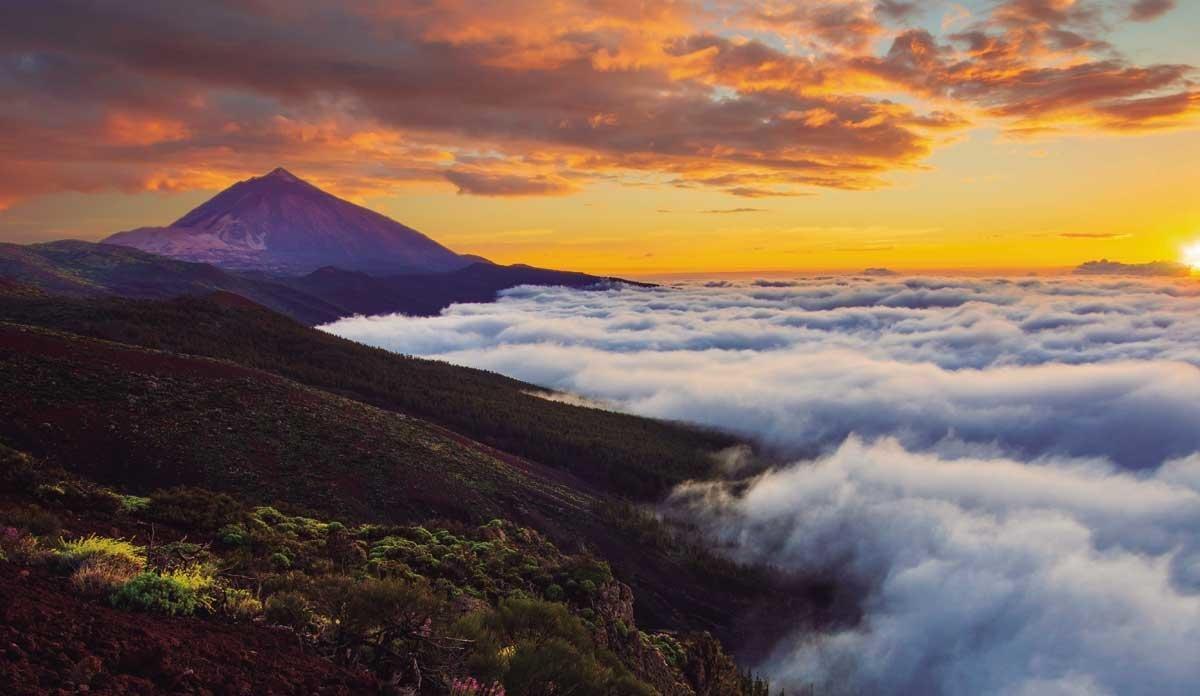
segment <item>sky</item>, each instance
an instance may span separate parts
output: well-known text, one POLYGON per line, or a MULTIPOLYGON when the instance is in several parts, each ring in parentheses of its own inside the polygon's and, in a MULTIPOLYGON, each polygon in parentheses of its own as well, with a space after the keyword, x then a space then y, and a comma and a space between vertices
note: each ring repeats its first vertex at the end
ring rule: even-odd
POLYGON ((552 2, 233 0, 181 4, 96 0, 14 0, 0 5, 0 240, 98 239, 118 230, 169 223, 226 186, 282 165, 310 182, 413 226, 452 248, 504 262, 636 275, 721 271, 1067 267, 1102 256, 1131 263, 1178 258, 1182 247, 1200 237, 1200 88, 1199 3, 1168 0, 840 0, 745 2, 737 0, 559 0, 552 2))
POLYGON ((800 616, 793 634, 779 641, 754 670, 788 693, 1077 696, 1194 694, 1200 675, 1200 459, 1200 288, 1193 280, 1065 276, 1031 277, 838 276, 686 281, 648 288, 617 284, 599 292, 529 286, 505 291, 497 303, 455 305, 436 317, 349 317, 322 328, 332 333, 395 351, 492 370, 533 382, 530 394, 734 431, 768 456, 769 470, 756 474, 755 455, 742 448, 721 453, 722 479, 683 483, 657 511, 685 521, 733 559, 834 580, 862 609, 861 621, 817 628, 800 616))

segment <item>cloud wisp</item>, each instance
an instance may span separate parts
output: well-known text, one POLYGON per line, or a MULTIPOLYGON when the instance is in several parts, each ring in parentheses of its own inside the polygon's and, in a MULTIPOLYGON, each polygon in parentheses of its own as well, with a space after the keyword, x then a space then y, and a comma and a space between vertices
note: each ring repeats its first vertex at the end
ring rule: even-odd
POLYGON ((1193 657, 1200 645, 1200 478, 1200 348, 1200 287, 1188 280, 1125 278, 970 278, 828 277, 688 284, 656 289, 617 287, 592 292, 518 287, 493 304, 453 306, 437 318, 355 317, 327 326, 334 333, 395 350, 491 369, 633 413, 692 421, 736 431, 794 463, 733 487, 721 482, 698 482, 679 489, 668 506, 673 514, 687 514, 736 558, 805 571, 835 571, 866 590, 861 624, 817 634, 797 634, 780 643, 763 668, 784 686, 820 685, 823 693, 1184 693, 1200 676, 1193 657))

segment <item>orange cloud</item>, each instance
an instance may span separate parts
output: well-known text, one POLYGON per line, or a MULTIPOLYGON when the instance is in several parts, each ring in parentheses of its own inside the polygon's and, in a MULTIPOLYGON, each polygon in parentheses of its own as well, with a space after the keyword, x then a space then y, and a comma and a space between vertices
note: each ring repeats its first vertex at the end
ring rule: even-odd
POLYGON ((520 175, 491 173, 484 171, 451 170, 445 173, 445 178, 456 186, 460 194, 502 197, 539 196, 546 195, 564 195, 577 191, 579 187, 560 177, 540 175, 527 178, 520 175))
POLYGON ((189 136, 190 132, 185 124, 176 120, 165 120, 152 117, 143 118, 131 113, 111 112, 106 116, 106 136, 110 142, 117 145, 144 146, 167 142, 183 140, 189 136))
POLYGON ((917 0, 778 2, 635 0, 481 3, 465 0, 214 3, 169 4, 46 0, 0 5, 0 151, 0 200, 12 201, 44 192, 208 188, 286 163, 346 196, 362 198, 412 184, 449 188, 471 195, 566 195, 599 180, 713 188, 744 197, 800 195, 822 187, 856 190, 885 186, 890 172, 918 169, 934 149, 977 120, 998 121, 1013 134, 1045 136, 1067 130, 1114 133, 1191 125, 1198 115, 1190 65, 1133 65, 1105 41, 1112 12, 1149 20, 1169 10, 1172 3, 1140 1, 1115 7, 1090 0, 1007 0, 938 34, 917 22, 932 4, 917 0))

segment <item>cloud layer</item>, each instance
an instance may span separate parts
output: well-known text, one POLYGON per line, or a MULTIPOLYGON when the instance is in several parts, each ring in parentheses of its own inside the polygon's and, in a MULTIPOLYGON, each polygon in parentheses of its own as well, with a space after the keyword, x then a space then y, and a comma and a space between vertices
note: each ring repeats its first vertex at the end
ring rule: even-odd
POLYGON ((1172 462, 1152 477, 1134 477, 1095 463, 967 458, 949 460, 907 451, 891 440, 868 446, 852 439, 825 459, 762 476, 739 498, 718 484, 689 485, 676 494, 740 560, 830 571, 870 588, 862 624, 822 635, 800 634, 782 642, 764 667, 778 681, 794 688, 813 683, 822 694, 1187 694, 1200 678, 1194 654, 1200 643, 1200 549, 1195 532, 1200 526, 1200 458, 1172 462))
POLYGON ((709 424, 743 433, 796 462, 734 489, 721 482, 697 483, 678 490, 669 509, 697 520, 732 556, 796 569, 835 571, 867 589, 862 624, 785 640, 763 667, 783 685, 819 685, 824 693, 1186 693, 1200 676, 1194 657, 1200 647, 1200 472, 1200 348, 1200 288, 1190 281, 1098 278, 828 278, 715 282, 654 289, 619 287, 593 292, 519 287, 494 304, 454 306, 437 318, 357 317, 325 327, 334 333, 391 349, 491 369, 631 412, 709 424))
POLYGON ((949 21, 942 3, 851 0, 749 2, 570 0, 551 4, 522 0, 486 5, 452 0, 334 2, 305 0, 171 4, 101 0, 17 0, 0 5, 0 204, 47 192, 209 188, 286 163, 344 194, 370 194, 415 181, 455 188, 465 194, 493 196, 562 195, 592 181, 616 179, 711 187, 744 196, 793 195, 814 187, 857 189, 881 186, 889 172, 917 167, 931 151, 973 123, 995 125, 1017 134, 1149 130, 1194 123, 1199 103, 1189 64, 1136 64, 1106 39, 1121 21, 1156 21, 1172 9, 1173 2, 1013 0, 984 4, 949 21))

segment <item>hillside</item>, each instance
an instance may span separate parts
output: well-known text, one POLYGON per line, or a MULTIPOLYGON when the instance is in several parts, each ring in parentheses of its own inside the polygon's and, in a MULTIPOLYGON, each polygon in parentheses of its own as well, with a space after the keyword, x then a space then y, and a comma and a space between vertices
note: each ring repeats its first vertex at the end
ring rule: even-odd
POLYGON ((185 295, 203 295, 219 290, 235 293, 271 309, 306 323, 319 323, 329 321, 345 314, 344 310, 313 296, 268 280, 254 279, 227 272, 210 265, 176 260, 123 247, 67 240, 40 244, 24 245, 0 243, 0 279, 13 288, 39 289, 45 293, 80 297, 104 295, 151 299, 161 299, 185 295))
POLYGON ((527 522, 540 517, 569 515, 568 508, 586 509, 590 502, 533 467, 498 458, 482 447, 414 419, 309 388, 272 375, 227 362, 156 352, 30 327, 0 323, 0 437, 92 479, 117 483, 137 493, 177 485, 207 485, 264 505, 282 501, 305 508, 345 514, 361 520, 411 521, 440 516, 478 523, 505 514, 527 522))
POLYGON ((306 273, 329 264, 349 270, 383 273, 452 271, 477 260, 459 255, 413 229, 380 214, 331 195, 279 167, 265 175, 238 182, 166 227, 146 227, 115 234, 104 240, 105 244, 126 246, 161 255, 239 270, 260 270, 283 274, 306 273))
POLYGON ((781 578, 729 564, 621 500, 627 496, 653 501, 676 481, 713 473, 710 452, 733 442, 728 436, 530 397, 530 385, 481 371, 398 356, 323 334, 228 295, 151 303, 116 299, 12 298, 2 301, 0 315, 16 324, 39 324, 182 352, 231 355, 242 365, 91 341, 55 332, 24 330, 44 341, 86 347, 64 364, 65 349, 24 351, 10 338, 7 375, 30 384, 7 395, 18 400, 38 394, 37 408, 11 405, 13 415, 4 418, 16 443, 58 464, 143 490, 179 482, 200 482, 259 502, 368 520, 411 520, 426 514, 473 523, 493 513, 537 528, 561 544, 588 547, 611 562, 620 579, 634 587, 637 620, 653 627, 710 630, 751 656, 800 615, 820 621, 836 600, 826 579, 781 578), (167 370, 167 375, 138 376, 148 366, 167 370), (787 613, 771 609, 778 600, 790 602, 787 613), (213 370, 237 373, 220 379, 207 376, 213 370))
POLYGON ((292 515, 201 488, 174 488, 142 496, 84 480, 0 444, 0 634, 6 658, 0 662, 0 692, 16 694, 88 693, 452 694, 459 696, 502 693, 479 688, 502 683, 509 693, 535 695, 553 682, 578 694, 628 696, 720 694, 767 695, 766 685, 740 674, 730 659, 704 634, 675 635, 638 630, 628 588, 615 579, 606 564, 591 555, 565 553, 533 530, 498 519, 481 525, 446 524, 381 525, 292 515))
POLYGON ((711 454, 738 442, 725 434, 551 401, 531 395, 538 387, 492 373, 394 354, 320 332, 228 295, 208 298, 181 298, 167 302, 148 302, 117 299, 16 298, 0 299, 0 318, 150 348, 229 360, 386 409, 422 418, 499 449, 571 473, 599 487, 635 498, 653 499, 684 479, 710 477, 717 471, 711 454))

